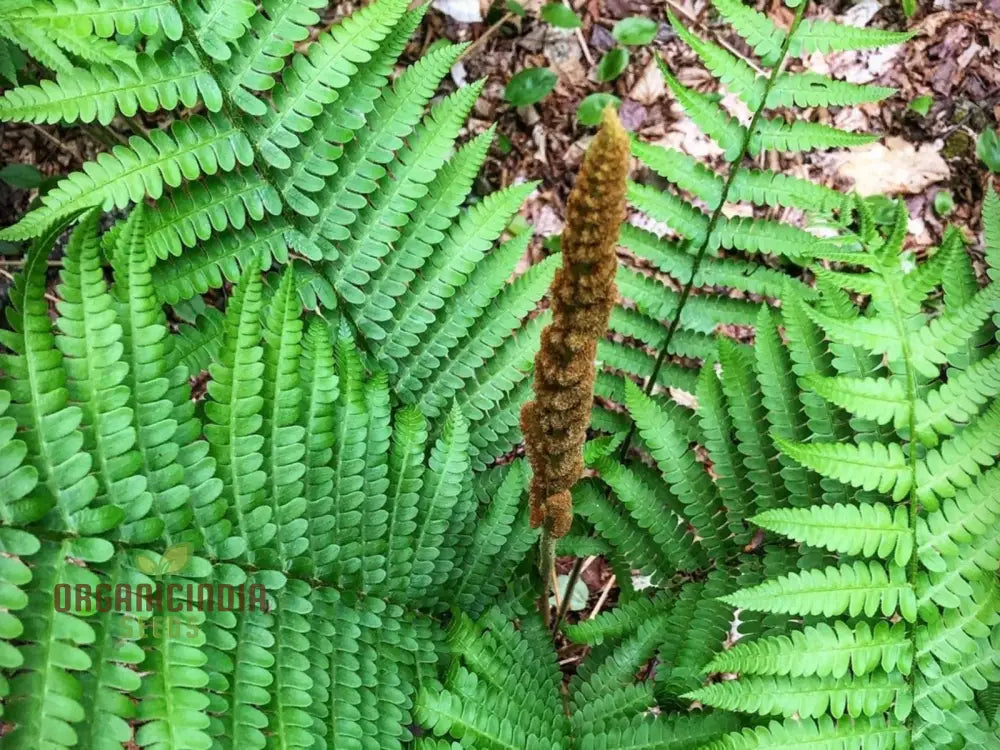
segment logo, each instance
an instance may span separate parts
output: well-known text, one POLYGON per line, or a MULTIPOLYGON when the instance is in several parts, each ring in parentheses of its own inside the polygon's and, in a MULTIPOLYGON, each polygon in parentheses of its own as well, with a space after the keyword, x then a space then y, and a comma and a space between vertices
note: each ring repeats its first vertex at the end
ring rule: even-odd
POLYGON ((59 583, 54 588, 54 606, 57 611, 79 614, 110 613, 121 615, 120 623, 126 627, 119 637, 131 639, 142 638, 150 627, 155 638, 165 630, 173 637, 202 638, 198 625, 205 620, 205 612, 270 611, 267 593, 264 584, 245 582, 238 584, 196 582, 212 570, 206 560, 195 559, 193 545, 185 542, 168 546, 161 555, 140 551, 134 555, 134 568, 142 575, 122 575, 117 583, 59 583))
POLYGON ((193 547, 189 542, 168 546, 158 562, 146 552, 139 552, 136 556, 136 564, 139 570, 149 576, 153 576, 159 579, 170 573, 178 573, 186 567, 193 554, 193 547))

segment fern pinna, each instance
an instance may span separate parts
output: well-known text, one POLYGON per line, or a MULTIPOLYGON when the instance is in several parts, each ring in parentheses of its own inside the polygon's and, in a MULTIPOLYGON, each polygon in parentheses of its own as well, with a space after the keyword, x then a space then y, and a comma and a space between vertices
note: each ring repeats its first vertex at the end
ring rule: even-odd
POLYGON ((528 324, 517 340, 509 336, 545 292, 558 259, 541 264, 512 285, 507 284, 529 238, 526 234, 494 253, 489 252, 535 183, 513 185, 465 207, 495 132, 491 129, 454 148, 483 82, 472 83, 427 107, 464 46, 437 47, 391 81, 397 63, 427 6, 407 10, 407 0, 379 0, 309 39, 326 3, 319 0, 268 0, 262 4, 224 0, 159 0, 134 4, 111 0, 56 0, 0 7, 0 29, 38 18, 33 27, 57 41, 95 33, 132 57, 61 70, 54 79, 13 89, 0 96, 0 119, 33 122, 110 122, 121 114, 129 123, 139 111, 161 115, 183 108, 172 122, 110 150, 60 182, 34 211, 0 233, 6 239, 26 239, 89 206, 120 207, 152 197, 156 201, 147 218, 149 246, 157 259, 152 271, 158 295, 173 304, 237 279, 248 265, 293 264, 302 298, 311 306, 336 307, 351 326, 362 350, 387 372, 395 392, 433 418, 445 413, 457 396, 467 414, 488 416, 492 429, 476 430, 471 438, 477 466, 484 467, 519 441, 518 408, 530 388, 529 368, 543 321, 528 324))
MULTIPOLYGON (((620 244, 641 263, 620 269, 617 282, 624 304, 612 312, 611 336, 599 346, 598 356, 606 371, 598 378, 597 395, 616 404, 625 403, 624 375, 653 382, 660 393, 669 388, 695 393, 698 373, 689 366, 713 356, 713 333, 721 326, 753 326, 762 300, 778 299, 785 284, 792 283, 807 295, 810 290, 798 280, 797 268, 807 264, 815 235, 795 225, 793 217, 804 212, 819 217, 845 212, 846 195, 816 183, 752 165, 750 160, 767 155, 853 146, 874 141, 877 136, 846 132, 807 119, 801 111, 807 108, 852 106, 882 100, 895 92, 891 88, 850 83, 814 73, 789 72, 796 59, 814 53, 879 47, 904 41, 910 34, 852 27, 805 17, 808 0, 796 3, 794 19, 787 30, 739 0, 712 0, 713 9, 736 35, 735 42, 752 50, 757 59, 752 62, 693 32, 668 11, 671 26, 719 84, 742 101, 732 114, 710 95, 682 85, 661 58, 660 67, 671 95, 722 155, 726 166, 719 172, 683 152, 633 139, 633 153, 654 178, 629 184, 629 202, 639 214, 622 225, 620 244), (761 208, 788 217, 789 221, 761 217, 761 208), (670 190, 656 188, 655 181, 668 183, 670 190), (735 112, 742 107, 747 114, 738 120, 735 112)), ((620 413, 599 407, 594 413, 594 426, 613 433, 626 426, 620 413)), ((657 395, 663 404, 689 418, 691 412, 657 395)))
POLYGON ((347 327, 312 314, 303 319, 293 271, 287 269, 267 295, 264 279, 252 262, 229 300, 203 398, 193 400, 186 361, 199 362, 198 335, 173 333, 157 296, 144 240, 146 215, 138 208, 126 224, 99 242, 96 212, 86 214, 67 247, 53 322, 45 295, 50 235, 32 249, 11 293, 2 340, 0 503, 3 595, 1 656, 2 747, 170 748, 263 747, 392 748, 408 744, 416 688, 437 685, 437 660, 444 647, 439 615, 453 606, 476 616, 496 600, 537 535, 528 527, 525 470, 520 461, 474 477, 471 471, 470 423, 457 407, 436 427, 413 404, 392 410, 387 376, 367 375, 347 327), (78 591, 135 589, 156 583, 181 591, 181 611, 104 607, 78 591), (265 588, 269 608, 198 609, 199 585, 265 588), (113 285, 106 284, 101 253, 112 259, 113 285))

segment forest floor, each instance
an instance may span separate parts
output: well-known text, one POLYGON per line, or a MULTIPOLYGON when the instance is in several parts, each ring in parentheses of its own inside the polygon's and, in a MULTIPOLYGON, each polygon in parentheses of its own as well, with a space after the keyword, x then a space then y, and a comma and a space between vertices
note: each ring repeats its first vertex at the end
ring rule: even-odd
MULTIPOLYGON (((690 122, 667 92, 652 55, 657 50, 683 84, 708 91, 713 81, 667 23, 667 8, 700 34, 727 43, 732 50, 745 55, 746 47, 711 14, 707 0, 673 0, 651 3, 634 0, 567 0, 582 20, 582 28, 568 31, 555 28, 537 18, 543 0, 528 0, 524 17, 509 12, 503 1, 477 0, 437 0, 403 58, 408 63, 440 40, 472 43, 442 88, 443 94, 464 83, 486 78, 485 89, 468 125, 470 136, 498 123, 498 136, 478 188, 484 194, 518 181, 542 181, 522 213, 537 235, 526 263, 544 254, 543 238, 560 233, 573 176, 594 130, 576 121, 577 105, 590 93, 607 92, 621 98, 621 118, 627 127, 648 142, 673 146, 720 166, 720 151, 690 122), (614 82, 598 83, 594 72, 597 63, 614 43, 611 31, 616 21, 629 16, 645 16, 661 23, 653 45, 632 48, 629 68, 614 82), (527 67, 548 67, 558 74, 557 88, 537 105, 517 109, 504 100, 504 87, 514 74, 527 67), (457 20, 454 16, 483 18, 474 24, 457 20)), ((847 129, 878 132, 885 136, 879 144, 849 151, 775 157, 766 166, 841 188, 870 193, 904 194, 911 214, 911 247, 924 250, 940 239, 945 221, 934 207, 937 194, 947 190, 953 195, 954 211, 946 220, 965 230, 974 257, 981 259, 980 210, 987 171, 974 152, 977 135, 1000 122, 1000 0, 939 0, 923 3, 914 19, 904 19, 898 0, 820 1, 809 13, 853 24, 919 32, 910 43, 873 52, 814 55, 795 65, 855 82, 894 86, 899 92, 887 102, 823 114, 827 122, 847 129), (922 95, 933 99, 927 114, 916 113, 909 104, 922 95)), ((126 139, 125 123, 109 128, 0 124, 0 166, 15 162, 34 165, 46 176, 68 174, 99 151, 126 139)), ((587 607, 574 617, 594 614, 616 597, 615 582, 607 566, 597 558, 589 562, 582 577, 590 592, 587 607)), ((0 226, 12 223, 27 207, 32 194, 0 183, 0 226)), ((758 0, 756 6, 775 18, 789 22, 793 13, 779 0, 758 0)), ((361 5, 357 1, 332 4, 325 16, 332 22, 361 5)), ((0 277, 8 278, 19 259, 0 259, 0 277)), ((145 127, 161 127, 165 122, 139 117, 145 127)), ((570 560, 560 560, 560 571, 568 569, 570 560)))

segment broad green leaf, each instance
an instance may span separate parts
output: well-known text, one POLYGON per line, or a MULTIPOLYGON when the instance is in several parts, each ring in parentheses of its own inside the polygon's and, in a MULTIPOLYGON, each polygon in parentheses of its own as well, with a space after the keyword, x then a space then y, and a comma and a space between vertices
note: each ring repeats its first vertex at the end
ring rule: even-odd
POLYGON ((596 74, 597 79, 601 82, 607 82, 615 79, 624 71, 628 64, 629 60, 629 54, 627 50, 619 47, 615 47, 607 52, 597 65, 596 74))
POLYGON ((546 68, 528 68, 516 74, 507 85, 505 91, 505 99, 515 106, 522 107, 537 103, 551 92, 557 83, 558 77, 554 72, 546 68))
POLYGON ((617 109, 621 105, 621 100, 617 97, 608 93, 594 93, 586 97, 579 106, 577 112, 577 119, 582 125, 595 126, 599 124, 603 110, 609 105, 613 106, 617 109))
POLYGON ((634 16, 617 21, 613 29, 612 34, 616 40, 625 45, 638 46, 649 44, 655 38, 658 27, 656 22, 644 17, 634 16))
POLYGON ((581 28, 582 22, 578 15, 571 9, 561 3, 553 2, 547 4, 542 7, 540 13, 542 18, 548 23, 559 28, 570 29, 581 28))

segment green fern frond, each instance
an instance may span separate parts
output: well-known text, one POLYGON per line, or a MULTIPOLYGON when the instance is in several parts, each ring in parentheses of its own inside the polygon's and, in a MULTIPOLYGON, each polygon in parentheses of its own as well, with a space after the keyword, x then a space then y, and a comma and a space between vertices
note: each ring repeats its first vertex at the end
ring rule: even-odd
POLYGON ((713 554, 721 551, 726 535, 723 529, 721 504, 717 501, 708 475, 696 461, 693 454, 685 449, 687 441, 677 430, 666 414, 657 408, 654 402, 642 393, 630 380, 626 385, 626 404, 636 424, 638 432, 673 493, 678 497, 703 544, 713 554))
POLYGON ((881 101, 891 96, 897 91, 893 88, 873 85, 861 85, 833 79, 814 73, 801 73, 797 74, 783 73, 776 81, 769 94, 766 104, 767 108, 790 107, 810 107, 853 106, 871 102, 881 101))
POLYGON ((803 543, 850 555, 891 559, 900 567, 905 566, 913 551, 913 535, 905 507, 898 506, 892 511, 884 504, 853 506, 849 505, 815 506, 807 508, 784 508, 768 510, 750 519, 757 525, 784 535, 803 543))
POLYGON ((959 434, 928 453, 926 457, 917 463, 915 471, 915 480, 917 484, 917 497, 930 511, 937 510, 941 498, 954 496, 958 489, 969 486, 981 472, 983 467, 989 467, 995 463, 995 455, 1000 445, 997 432, 1000 427, 1000 401, 996 401, 976 421, 959 434))
POLYGON ((885 567, 873 562, 856 564, 792 573, 724 597, 724 601, 734 606, 759 611, 805 615, 820 614, 829 617, 844 614, 873 616, 879 613, 888 617, 898 610, 904 619, 912 622, 916 617, 916 598, 903 569, 893 565, 885 567))
POLYGON ((892 625, 881 621, 873 627, 863 622, 853 628, 842 621, 835 621, 832 627, 824 623, 791 632, 787 635, 779 635, 748 642, 742 642, 716 656, 705 668, 705 672, 728 672, 746 674, 831 677, 839 679, 850 673, 857 676, 866 675, 879 668, 887 673, 895 671, 908 675, 913 657, 913 643, 908 639, 903 623, 892 625))
POLYGON ((976 483, 958 492, 955 496, 944 501, 941 508, 920 519, 917 528, 918 555, 922 564, 931 571, 940 572, 947 570, 946 558, 954 558, 961 554, 965 545, 977 538, 987 537, 997 521, 999 509, 995 506, 996 488, 1000 486, 1000 471, 994 468, 980 476, 976 483))
MULTIPOLYGON (((258 232, 266 229, 265 217, 280 215, 281 203, 275 190, 257 174, 241 169, 237 169, 223 176, 210 177, 172 192, 163 198, 151 214, 149 244, 155 256, 163 261, 186 253, 184 260, 196 261, 199 255, 210 255, 223 235, 212 236, 228 227, 236 231, 226 235, 229 240, 238 239, 248 224, 258 232)), ((276 258, 287 261, 287 251, 283 248, 272 253, 276 258)), ((171 266, 181 263, 159 264, 165 273, 171 266)), ((273 223, 280 226, 282 222, 276 218, 273 223)))
POLYGON ((900 32, 843 25, 828 21, 815 19, 806 19, 799 25, 789 42, 789 53, 796 56, 803 56, 815 52, 824 53, 877 48, 902 43, 913 37, 916 32, 900 32))
POLYGON ((861 378, 839 377, 833 378, 814 375, 805 377, 804 384, 826 400, 858 416, 883 424, 891 423, 898 429, 907 424, 910 416, 910 405, 907 399, 903 385, 900 381, 886 378, 861 378))
POLYGON ((697 126, 721 148, 727 161, 735 161, 741 154, 745 137, 745 128, 710 97, 685 86, 675 79, 661 58, 657 57, 657 61, 668 86, 681 105, 697 126))
POLYGON ((181 0, 179 8, 187 26, 204 52, 216 60, 225 61, 233 54, 228 44, 241 38, 246 32, 257 7, 248 0, 239 0, 230 3, 223 0, 181 0))
POLYGON ((93 564, 108 560, 113 552, 112 545, 105 540, 93 538, 31 545, 28 538, 5 534, 6 541, 25 554, 34 546, 38 551, 31 555, 31 588, 18 619, 23 625, 23 633, 17 638, 25 644, 20 649, 21 663, 8 687, 9 693, 5 698, 4 721, 13 725, 4 742, 30 745, 39 742, 55 747, 71 747, 77 744, 79 736, 73 726, 85 718, 85 707, 79 702, 82 697, 81 674, 93 668, 95 664, 86 650, 96 639, 95 631, 77 612, 63 613, 55 610, 55 588, 59 584, 97 586, 99 580, 96 574, 69 561, 68 555, 93 564))
POLYGON ((749 151, 752 156, 765 151, 801 152, 819 149, 854 147, 871 143, 878 140, 878 136, 861 133, 852 133, 825 125, 799 120, 789 122, 783 119, 771 119, 761 118, 751 137, 749 151))
POLYGON ((765 65, 771 66, 776 63, 785 44, 786 35, 765 15, 737 0, 713 0, 714 7, 748 43, 765 65))
POLYGON ((894 499, 901 499, 909 493, 914 481, 909 463, 898 443, 861 443, 856 445, 823 443, 809 444, 797 444, 778 442, 783 452, 803 464, 822 474, 862 489, 891 493, 894 499))
POLYGON ((904 725, 878 718, 854 720, 842 719, 836 722, 827 716, 818 720, 806 719, 787 719, 783 722, 771 721, 768 725, 744 729, 741 733, 728 735, 724 738, 705 746, 705 750, 779 750, 786 748, 807 746, 819 750, 834 750, 847 746, 878 748, 905 747, 908 740, 908 730, 904 725))
POLYGON ((129 35, 137 31, 145 36, 153 36, 161 31, 168 39, 176 40, 181 37, 183 26, 181 16, 175 4, 162 0, 47 0, 36 3, 15 3, 11 10, 5 10, 2 15, 3 19, 10 22, 33 22, 71 31, 79 35, 93 34, 101 38, 111 38, 116 34, 129 35))
MULTIPOLYGON (((67 386, 72 401, 80 405, 83 415, 80 428, 84 435, 84 449, 94 457, 93 471, 99 479, 100 487, 93 501, 96 506, 109 506, 100 511, 113 526, 119 519, 134 522, 141 520, 152 504, 152 496, 146 491, 144 478, 133 473, 142 460, 134 448, 136 436, 133 412, 128 403, 128 389, 124 386, 128 365, 123 359, 122 328, 115 320, 114 302, 106 287, 100 260, 97 227, 98 215, 93 211, 80 225, 68 246, 59 294, 61 301, 57 325, 61 333, 58 344, 65 357, 64 364, 68 375, 67 386)), ((126 526, 132 533, 139 530, 126 526)), ((129 542, 130 533, 123 534, 129 542)))
POLYGON ((201 65, 193 53, 183 48, 170 56, 161 51, 154 55, 139 55, 135 68, 123 65, 75 69, 58 75, 55 82, 44 80, 37 84, 8 90, 0 100, 0 118, 12 121, 44 123, 96 121, 103 125, 110 124, 117 114, 133 116, 141 109, 146 112, 174 109, 182 105, 190 109, 202 103, 209 112, 218 112, 223 105, 216 81, 201 65))
POLYGON ((771 676, 745 677, 737 681, 720 682, 692 692, 686 696, 718 708, 769 715, 778 714, 788 717, 818 718, 829 714, 838 719, 846 715, 852 718, 878 716, 892 705, 900 692, 907 689, 905 681, 900 675, 890 676, 875 673, 863 677, 851 676, 838 679, 830 677, 777 677, 771 676))
MULTIPOLYGON (((0 391, 0 402, 2 409, 0 416, 0 451, 2 471, 0 478, 0 517, 6 525, 20 524, 38 514, 39 510, 30 495, 38 480, 38 471, 33 465, 24 463, 27 452, 27 447, 23 440, 17 438, 17 420, 6 413, 11 405, 11 394, 6 391, 0 391)), ((11 538, 17 540, 16 534, 11 538)))
MULTIPOLYGON (((294 51, 296 43, 304 41, 309 35, 309 28, 320 20, 314 10, 323 6, 321 0, 267 0, 263 4, 264 13, 255 14, 250 21, 249 33, 243 34, 237 43, 230 61, 224 72, 228 92, 241 108, 246 101, 256 98, 249 92, 271 90, 275 84, 274 74, 281 68, 283 61, 294 51)), ((259 114, 255 108, 248 108, 249 114, 259 114)))
MULTIPOLYGON (((139 32, 139 37, 113 43, 127 54, 148 35, 156 37, 130 68, 121 64, 59 73, 59 79, 13 90, 0 103, 8 119, 109 121, 117 115, 155 114, 181 107, 207 109, 205 116, 179 116, 169 128, 134 137, 47 192, 45 202, 4 234, 15 239, 36 235, 53 223, 92 205, 123 207, 149 196, 157 204, 150 214, 157 283, 163 297, 175 303, 238 279, 252 261, 264 268, 304 257, 318 264, 302 272, 301 295, 308 304, 343 305, 355 331, 369 338, 391 381, 399 350, 445 315, 441 304, 463 288, 463 298, 477 293, 470 273, 487 254, 533 185, 516 186, 470 209, 464 209, 493 132, 476 137, 452 158, 451 153, 482 84, 464 87, 426 112, 437 88, 463 47, 436 48, 393 80, 396 63, 427 8, 408 11, 403 0, 385 0, 358 11, 307 42, 319 17, 314 0, 275 0, 262 4, 191 0, 176 5, 146 0, 140 8, 109 1, 81 0, 66 17, 87 15, 102 34, 139 32)), ((435 391, 428 409, 445 410, 455 391, 453 372, 420 375, 422 383, 436 375, 449 386, 435 391)))
POLYGON ((31 23, 16 23, 0 20, 0 34, 9 42, 47 67, 58 72, 70 72, 76 67, 71 59, 60 47, 53 38, 42 29, 35 26, 31 23))
POLYGON ((40 233, 47 227, 81 209, 97 205, 122 208, 148 194, 158 198, 167 186, 176 187, 184 179, 195 179, 201 175, 211 175, 219 171, 230 172, 239 164, 248 165, 253 162, 252 148, 245 135, 222 116, 217 114, 206 118, 196 116, 187 121, 175 121, 168 131, 152 131, 149 141, 133 136, 127 146, 117 146, 109 153, 100 155, 88 172, 74 173, 46 194, 41 207, 30 213, 19 223, 0 232, 0 236, 12 240, 25 239, 40 233))
POLYGON ((11 390, 10 417, 0 417, 5 476, 3 511, 3 544, 4 624, 0 651, 5 737, 59 747, 160 746, 263 745, 271 735, 292 748, 372 738, 381 747, 404 749, 410 741, 415 691, 437 681, 441 637, 431 616, 456 603, 480 611, 500 597, 535 538, 520 507, 525 478, 520 470, 472 486, 468 423, 456 410, 427 456, 427 419, 412 407, 392 415, 386 375, 365 376, 359 354, 344 337, 334 362, 329 324, 316 317, 303 324, 294 269, 288 269, 267 296, 258 271, 249 269, 228 302, 221 335, 206 328, 220 324, 211 312, 185 335, 172 333, 154 292, 141 208, 101 244, 95 237, 97 214, 87 216, 68 246, 55 327, 48 316, 43 271, 48 244, 38 245, 12 291, 11 330, 3 332, 5 383, 11 390), (166 570, 186 599, 174 625, 147 610, 131 622, 114 607, 96 612, 86 603, 62 611, 56 587, 151 586, 150 572, 166 570), (264 584, 270 608, 200 611, 190 597, 201 586, 264 584), (192 402, 185 362, 202 363, 208 336, 220 345, 205 395, 192 402), (68 485, 66 465, 94 457, 83 484, 68 485), (98 262, 101 246, 114 263, 114 285, 110 292, 98 262), (60 416, 32 433, 30 426, 38 404, 60 416), (65 423, 65 400, 81 403, 75 422, 65 423), (374 710, 360 716, 354 706, 364 704, 374 710), (44 532, 42 542, 24 526, 44 532), (325 582, 341 580, 340 592, 325 582))
POLYGON ((193 323, 178 325, 176 344, 174 348, 174 357, 191 373, 200 373, 207 370, 209 363, 216 358, 223 332, 223 316, 217 308, 208 307, 205 311, 199 314, 193 323))
MULTIPOLYGON (((93 458, 82 450, 85 436, 77 430, 84 416, 82 408, 70 403, 62 352, 58 350, 47 303, 44 299, 47 245, 44 241, 35 244, 29 252, 24 271, 10 291, 11 306, 7 317, 12 330, 4 332, 2 342, 11 353, 1 356, 4 376, 0 382, 14 402, 8 409, 20 427, 19 437, 28 451, 29 463, 37 473, 38 483, 28 502, 17 504, 21 523, 45 519, 45 525, 58 530, 88 534, 99 534, 114 526, 121 518, 119 510, 114 518, 106 512, 100 514, 92 528, 87 529, 86 510, 99 491, 99 483, 91 471, 93 458)), ((8 505, 7 514, 15 510, 8 505)), ((14 455, 19 452, 15 442, 14 455)))
POLYGON ((988 276, 995 282, 1000 274, 1000 198, 994 188, 990 185, 984 198, 982 212, 985 246, 985 256, 988 267, 988 276))

